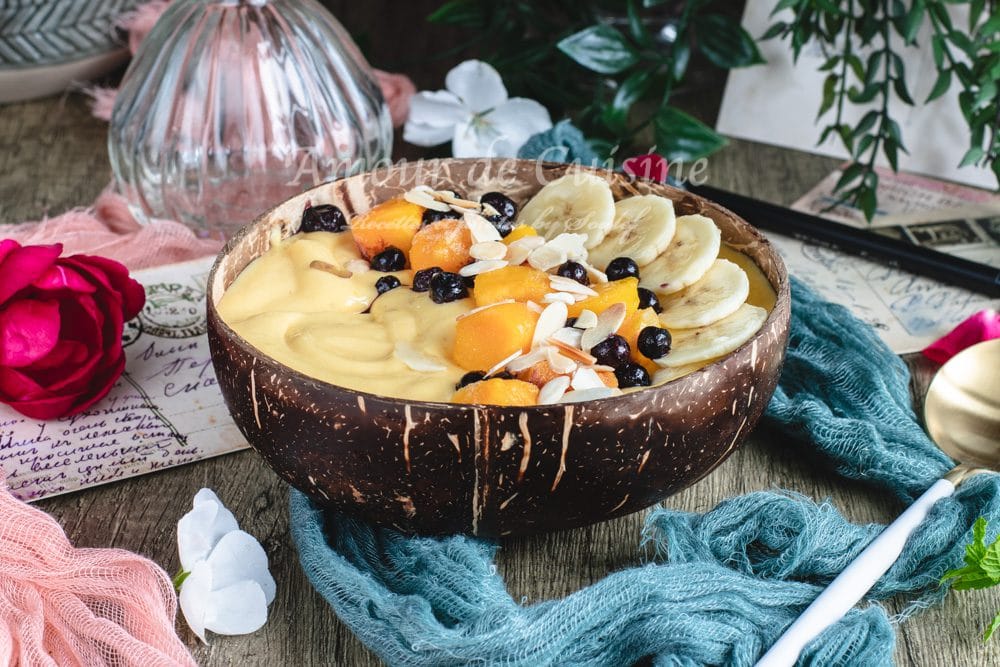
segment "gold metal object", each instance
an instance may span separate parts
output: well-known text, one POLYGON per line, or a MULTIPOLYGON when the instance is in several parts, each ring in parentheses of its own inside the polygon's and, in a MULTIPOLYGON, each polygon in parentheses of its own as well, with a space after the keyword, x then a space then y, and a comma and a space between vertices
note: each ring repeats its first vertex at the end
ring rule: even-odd
POLYGON ((971 346, 948 361, 936 374, 928 390, 924 406, 926 428, 931 438, 943 451, 960 464, 946 475, 956 486, 972 475, 985 469, 1000 470, 1000 338, 971 346))

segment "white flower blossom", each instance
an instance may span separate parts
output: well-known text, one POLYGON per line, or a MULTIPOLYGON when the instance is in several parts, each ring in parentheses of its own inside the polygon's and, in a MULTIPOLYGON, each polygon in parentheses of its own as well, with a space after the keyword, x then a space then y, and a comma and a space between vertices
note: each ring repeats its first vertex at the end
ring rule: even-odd
POLYGON ((403 137, 405 141, 422 146, 433 146, 451 140, 453 157, 515 157, 519 148, 533 135, 551 128, 552 124, 548 111, 536 101, 524 98, 510 98, 498 72, 489 64, 476 60, 468 60, 455 67, 447 74, 445 82, 446 90, 418 92, 411 100, 409 117, 404 127, 403 137))
POLYGON ((251 633, 263 626, 267 618, 267 607, 274 599, 276 588, 274 580, 268 570, 268 560, 263 548, 254 537, 239 529, 235 518, 210 489, 203 488, 194 496, 193 509, 179 520, 177 530, 178 551, 183 571, 179 594, 180 608, 189 626, 202 641, 206 641, 206 629, 225 636, 251 633))

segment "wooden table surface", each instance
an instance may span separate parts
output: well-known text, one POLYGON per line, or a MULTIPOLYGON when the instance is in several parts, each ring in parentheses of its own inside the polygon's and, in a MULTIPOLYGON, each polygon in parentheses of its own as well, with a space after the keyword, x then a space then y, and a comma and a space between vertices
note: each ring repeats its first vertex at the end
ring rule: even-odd
MULTIPOLYGON (((174 528, 199 487, 212 487, 239 519, 243 528, 260 539, 268 553, 278 590, 266 627, 247 637, 213 637, 210 645, 202 645, 180 620, 179 633, 201 665, 374 665, 380 662, 342 625, 302 574, 288 533, 287 488, 253 451, 245 451, 40 502, 39 507, 55 516, 76 546, 119 547, 148 556, 171 574, 178 570, 174 528)), ((81 94, 0 107, 0 222, 35 219, 91 202, 110 179, 105 124, 92 118, 81 94)), ((665 501, 666 506, 703 513, 727 497, 763 489, 787 488, 818 500, 828 498, 854 522, 887 522, 903 508, 888 494, 817 471, 801 458, 793 444, 759 431, 725 463, 697 485, 665 501)), ((533 602, 564 596, 616 570, 638 565, 642 513, 590 527, 551 535, 503 542, 498 558, 498 566, 514 597, 533 602)), ((983 665, 1000 663, 1000 641, 983 647, 980 632, 1000 607, 1000 590, 951 593, 943 603, 898 627, 896 657, 899 665, 983 665)), ((837 165, 832 159, 736 140, 710 160, 708 175, 713 185, 787 205, 837 165)), ((911 359, 916 364, 915 383, 918 395, 931 369, 911 359)))

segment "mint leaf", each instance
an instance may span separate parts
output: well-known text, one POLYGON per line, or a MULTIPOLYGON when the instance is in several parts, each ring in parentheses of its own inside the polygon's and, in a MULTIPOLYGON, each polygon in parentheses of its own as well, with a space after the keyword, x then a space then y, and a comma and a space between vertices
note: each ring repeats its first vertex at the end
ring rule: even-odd
MULTIPOLYGON (((950 581, 951 587, 955 590, 982 589, 1000 584, 1000 535, 987 547, 986 542, 987 522, 984 517, 979 517, 973 525, 973 541, 966 546, 964 558, 965 566, 945 572, 941 580, 942 585, 950 581)), ((1000 626, 1000 613, 998 613, 984 633, 983 642, 988 641, 1000 626)))

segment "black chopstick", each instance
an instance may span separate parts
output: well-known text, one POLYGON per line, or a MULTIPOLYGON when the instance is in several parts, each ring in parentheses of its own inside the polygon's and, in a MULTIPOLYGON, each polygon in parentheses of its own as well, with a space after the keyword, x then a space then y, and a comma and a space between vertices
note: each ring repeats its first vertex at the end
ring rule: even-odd
POLYGON ((886 264, 993 297, 1000 297, 1000 269, 839 223, 784 207, 705 185, 686 185, 689 191, 724 206, 757 227, 835 250, 886 264))

